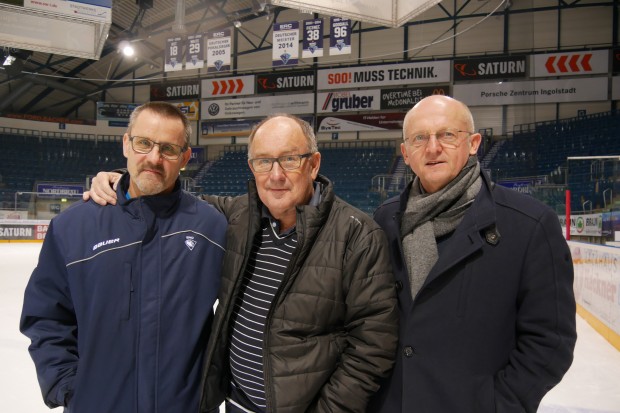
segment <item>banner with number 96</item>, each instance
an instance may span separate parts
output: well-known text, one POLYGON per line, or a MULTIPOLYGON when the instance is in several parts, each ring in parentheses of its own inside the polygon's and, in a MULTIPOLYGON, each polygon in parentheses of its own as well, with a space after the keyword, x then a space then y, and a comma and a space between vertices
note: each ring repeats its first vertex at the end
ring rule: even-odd
POLYGON ((351 19, 344 19, 337 17, 331 17, 330 49, 330 55, 340 55, 351 54, 351 19))

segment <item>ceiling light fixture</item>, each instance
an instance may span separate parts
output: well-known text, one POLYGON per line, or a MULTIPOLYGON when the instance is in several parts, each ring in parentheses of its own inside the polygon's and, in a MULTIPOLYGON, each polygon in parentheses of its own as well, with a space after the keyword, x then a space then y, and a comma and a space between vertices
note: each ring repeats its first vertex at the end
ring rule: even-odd
POLYGON ((238 29, 242 26, 242 22, 238 20, 235 20, 233 23, 234 27, 238 29))
POLYGON ((128 41, 125 40, 119 43, 119 49, 124 55, 125 56, 130 57, 134 55, 135 54, 135 50, 132 44, 128 41))
POLYGON ((135 54, 135 50, 132 45, 128 45, 123 48, 123 54, 128 57, 132 56, 135 54))

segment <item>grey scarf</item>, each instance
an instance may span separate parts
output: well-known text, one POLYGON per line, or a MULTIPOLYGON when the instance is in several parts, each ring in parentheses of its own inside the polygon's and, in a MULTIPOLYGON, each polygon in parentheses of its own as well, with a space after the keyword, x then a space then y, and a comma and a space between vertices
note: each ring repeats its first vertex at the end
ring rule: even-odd
POLYGON ((434 193, 425 193, 421 187, 418 176, 413 182, 401 224, 401 236, 403 240, 404 253, 409 275, 412 298, 416 296, 438 258, 438 252, 436 239, 453 231, 461 221, 465 213, 480 190, 482 183, 480 175, 480 167, 476 156, 470 156, 467 163, 461 171, 450 183, 440 190, 434 193))

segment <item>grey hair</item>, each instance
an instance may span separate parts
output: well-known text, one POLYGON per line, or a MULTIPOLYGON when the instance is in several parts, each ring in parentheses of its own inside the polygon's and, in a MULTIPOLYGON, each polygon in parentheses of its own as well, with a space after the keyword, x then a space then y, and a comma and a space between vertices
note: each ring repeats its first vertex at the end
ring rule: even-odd
POLYGON ((185 148, 189 147, 192 131, 190 122, 182 111, 176 106, 166 102, 154 101, 152 102, 148 102, 141 105, 134 109, 130 116, 127 130, 127 134, 131 136, 131 131, 138 117, 143 111, 148 110, 163 117, 180 119, 182 121, 184 128, 185 148))

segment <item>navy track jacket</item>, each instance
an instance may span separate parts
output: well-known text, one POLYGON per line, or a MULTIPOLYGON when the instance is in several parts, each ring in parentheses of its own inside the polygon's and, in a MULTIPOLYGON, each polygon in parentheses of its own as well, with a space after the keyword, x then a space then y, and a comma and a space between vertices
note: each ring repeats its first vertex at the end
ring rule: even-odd
MULTIPOLYGON (((65 406, 65 412, 90 413, 130 412, 167 413, 197 411, 203 355, 208 340, 213 305, 219 288, 226 224, 225 218, 210 205, 180 190, 178 181, 171 195, 148 196, 127 200, 122 189, 118 189, 118 205, 102 207, 91 201, 74 205, 51 221, 37 265, 26 288, 20 330, 32 340, 29 350, 35 364, 44 400, 49 407, 65 406)), ((120 188, 127 188, 128 176, 124 174, 120 188)))

